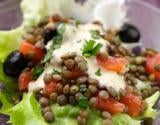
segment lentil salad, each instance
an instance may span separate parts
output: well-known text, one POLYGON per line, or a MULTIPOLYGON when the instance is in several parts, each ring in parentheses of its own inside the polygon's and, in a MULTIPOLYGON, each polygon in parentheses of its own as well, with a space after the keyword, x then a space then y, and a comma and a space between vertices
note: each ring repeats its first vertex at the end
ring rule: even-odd
MULTIPOLYGON (((11 99, 15 105, 10 105, 5 99, 3 95, 0 95, 2 102, 8 109, 4 113, 10 115, 10 123, 17 125, 28 125, 32 124, 43 125, 49 124, 62 125, 60 124, 81 125, 104 125, 109 124, 120 125, 124 124, 135 125, 140 125, 141 121, 147 122, 146 118, 155 118, 156 114, 156 110, 153 109, 153 105, 159 97, 159 88, 157 82, 159 77, 158 54, 155 50, 138 47, 131 48, 125 47, 125 43, 137 43, 140 37, 140 34, 137 28, 130 24, 125 24, 119 29, 112 28, 106 31, 103 30, 101 22, 95 22, 87 24, 81 24, 78 20, 65 18, 58 15, 54 15, 29 30, 24 35, 20 46, 17 50, 10 53, 7 57, 3 65, 3 70, 7 75, 18 79, 18 95, 13 95, 11 99), (22 99, 21 93, 25 93, 22 99), (21 115, 21 119, 17 118, 21 115)), ((6 85, 4 91, 8 92, 6 85)), ((6 108, 3 105, 2 109, 6 108)))
POLYGON ((28 30, 24 36, 21 44, 18 50, 11 52, 4 63, 4 72, 8 75, 18 77, 19 90, 25 92, 27 91, 34 92, 37 100, 41 106, 42 114, 45 120, 50 123, 56 120, 54 111, 50 106, 56 103, 60 106, 72 105, 81 108, 75 118, 78 125, 87 125, 89 117, 88 109, 100 110, 101 125, 114 125, 112 117, 116 114, 125 113, 133 117, 141 117, 147 108, 145 100, 147 98, 159 91, 159 86, 154 82, 159 79, 159 64, 156 63, 159 59, 159 55, 157 51, 150 49, 141 49, 138 53, 133 50, 137 48, 130 49, 123 47, 123 42, 138 42, 140 35, 138 29, 130 24, 124 24, 120 30, 112 28, 107 31, 104 31, 100 22, 94 22, 91 24, 77 24, 77 20, 62 17, 58 15, 54 15, 39 24, 39 25, 28 30), (73 44, 65 45, 65 39, 69 39, 69 43, 72 39, 67 38, 71 34, 75 39, 77 34, 80 35, 79 39, 74 40, 81 48, 77 48, 73 44), (142 84, 147 84, 149 87, 144 88, 138 87, 142 84), (80 34, 81 32, 84 33, 89 34, 89 38, 80 34), (59 60, 55 57, 54 52, 59 54, 59 60), (89 67, 90 64, 97 68, 89 67), (79 43, 84 43, 81 47, 79 43), (107 83, 102 84, 103 80, 107 83), (129 30, 132 30, 136 33, 133 33, 129 30), (68 48, 63 48, 63 45, 68 48), (72 51, 72 46, 75 47, 72 51), (91 75, 89 70, 91 70, 92 74, 91 75), (61 49, 62 51, 55 51, 61 49), (104 79, 105 76, 108 79, 104 79))

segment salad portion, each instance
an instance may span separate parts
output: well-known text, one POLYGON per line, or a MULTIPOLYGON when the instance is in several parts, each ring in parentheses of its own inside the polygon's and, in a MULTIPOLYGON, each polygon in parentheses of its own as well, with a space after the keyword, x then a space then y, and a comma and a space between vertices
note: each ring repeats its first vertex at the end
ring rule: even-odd
MULTIPOLYGON (((18 88, 17 93, 12 100, 14 100, 14 105, 9 102, 7 97, 1 93, 0 97, 3 104, 2 109, 3 113, 10 115, 10 122, 14 125, 45 125, 49 124, 54 125, 122 125, 140 125, 147 118, 155 119, 157 112, 153 107, 160 95, 159 89, 159 85, 157 82, 160 78, 160 55, 156 50, 143 48, 141 46, 131 47, 132 44, 138 43, 140 36, 140 32, 135 26, 126 23, 119 29, 111 28, 106 31, 103 29, 103 25, 100 22, 96 21, 92 23, 82 23, 78 20, 70 18, 65 18, 55 14, 41 22, 36 26, 29 29, 23 36, 19 48, 8 55, 3 64, 3 70, 5 74, 18 80, 18 88), (24 93, 23 99, 21 93, 24 93)), ((7 91, 5 86, 3 92, 7 91)))

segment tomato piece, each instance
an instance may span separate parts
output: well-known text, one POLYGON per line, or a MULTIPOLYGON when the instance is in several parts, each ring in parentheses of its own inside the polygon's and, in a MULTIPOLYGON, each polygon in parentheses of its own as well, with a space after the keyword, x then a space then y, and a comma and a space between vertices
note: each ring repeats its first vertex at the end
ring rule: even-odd
POLYGON ((140 115, 140 114, 142 107, 142 100, 140 96, 133 95, 132 93, 128 93, 123 97, 121 97, 123 98, 119 101, 124 104, 128 107, 128 114, 132 116, 136 116, 135 117, 140 115))
POLYGON ((23 41, 20 46, 19 51, 23 53, 25 56, 29 54, 29 53, 33 53, 32 61, 35 63, 39 62, 44 56, 45 53, 44 50, 41 49, 36 47, 32 44, 28 42, 24 41, 23 41))
POLYGON ((28 89, 28 85, 29 83, 32 79, 32 75, 31 71, 28 71, 21 73, 18 80, 19 86, 19 90, 23 91, 28 89))
POLYGON ((126 58, 122 58, 116 57, 118 58, 114 57, 108 57, 103 54, 99 54, 99 56, 98 54, 96 58, 98 63, 98 64, 104 68, 104 69, 117 72, 121 73, 125 72, 126 68, 125 67, 129 62, 126 58))
POLYGON ((73 68, 71 72, 72 72, 72 79, 77 79, 77 78, 82 76, 86 76, 86 73, 84 72, 82 72, 76 68, 73 68))
POLYGON ((156 75, 155 76, 156 80, 160 80, 160 71, 158 71, 155 69, 155 65, 160 65, 160 53, 158 54, 157 54, 152 57, 147 57, 146 64, 146 69, 148 73, 156 75))
POLYGON ((49 84, 45 85, 44 92, 45 95, 48 96, 52 93, 56 92, 57 90, 57 81, 56 80, 52 80, 49 84))
POLYGON ((112 98, 106 99, 99 98, 98 101, 98 108, 101 110, 107 111, 111 113, 112 114, 122 113, 124 111, 125 107, 125 105, 112 98))

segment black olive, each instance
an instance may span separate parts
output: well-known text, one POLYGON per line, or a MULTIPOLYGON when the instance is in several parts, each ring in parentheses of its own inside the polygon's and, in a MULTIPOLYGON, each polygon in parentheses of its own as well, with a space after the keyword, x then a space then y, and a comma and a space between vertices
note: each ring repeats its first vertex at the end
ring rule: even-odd
POLYGON ((140 31, 134 26, 130 24, 126 24, 128 23, 124 24, 121 28, 118 33, 120 40, 125 43, 135 43, 139 41, 141 34, 140 36, 140 31))
POLYGON ((57 32, 57 28, 56 27, 54 28, 46 28, 44 31, 44 40, 45 44, 48 44, 46 43, 52 39, 52 38, 58 34, 57 32))
POLYGON ((10 76, 14 77, 18 76, 27 65, 27 61, 23 55, 23 54, 16 50, 16 51, 11 52, 7 57, 3 65, 3 70, 5 74, 10 76))

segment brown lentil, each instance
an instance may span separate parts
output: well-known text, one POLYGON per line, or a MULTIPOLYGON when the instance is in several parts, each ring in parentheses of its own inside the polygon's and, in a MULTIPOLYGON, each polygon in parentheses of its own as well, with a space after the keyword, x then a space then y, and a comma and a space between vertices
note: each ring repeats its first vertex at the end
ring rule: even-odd
POLYGON ((60 83, 58 83, 57 86, 57 93, 61 94, 63 91, 63 85, 60 83))
POLYGON ((54 102, 56 102, 58 94, 56 93, 51 93, 50 96, 50 100, 54 102))
POLYGON ((106 92, 108 91, 102 90, 99 92, 99 97, 101 97, 103 99, 108 99, 109 97, 108 93, 106 92))
POLYGON ((93 95, 92 94, 88 89, 84 92, 84 96, 88 98, 89 98, 93 95))
POLYGON ((39 104, 40 103, 42 107, 44 107, 48 106, 50 102, 49 103, 49 99, 45 97, 41 97, 39 100, 39 104))
POLYGON ((42 109, 42 113, 45 114, 47 112, 52 112, 51 108, 48 106, 42 109))
POLYGON ((31 43, 35 43, 36 39, 36 37, 32 34, 27 34, 24 36, 24 40, 25 39, 29 42, 31 43))
POLYGON ((105 119, 112 119, 112 117, 110 113, 106 111, 103 111, 102 113, 102 117, 105 119))
POLYGON ((140 65, 144 63, 145 62, 145 58, 138 56, 140 57, 136 57, 135 59, 135 63, 138 65, 140 65))
POLYGON ((84 71, 88 70, 86 62, 79 62, 78 65, 79 70, 83 72, 84 71))
POLYGON ((87 118, 88 114, 88 112, 84 110, 81 110, 79 115, 81 116, 79 117, 86 118, 87 118))
POLYGON ((51 82, 53 77, 52 78, 52 74, 45 74, 44 78, 44 82, 47 84, 51 82))
POLYGON ((72 59, 69 59, 64 61, 65 66, 69 69, 72 69, 74 67, 75 63, 76 62, 72 59))
POLYGON ((61 106, 63 106, 67 104, 67 97, 64 95, 59 95, 57 98, 57 103, 61 106))
POLYGON ((98 85, 98 81, 96 79, 88 78, 88 82, 89 84, 97 86, 98 85))
POLYGON ((149 78, 150 81, 154 81, 155 79, 155 75, 154 74, 150 74, 149 77, 149 78))
POLYGON ((88 89, 89 89, 92 94, 94 94, 98 91, 97 87, 93 85, 89 85, 88 89))
POLYGON ((62 70, 62 77, 67 78, 65 79, 70 79, 72 76, 72 72, 68 70, 62 70))
POLYGON ((77 56, 73 59, 77 62, 75 63, 85 62, 85 59, 81 56, 77 56))
POLYGON ((137 72, 138 71, 141 73, 145 73, 146 72, 144 67, 142 66, 138 66, 137 68, 137 72))
POLYGON ((69 102, 71 105, 75 105, 76 104, 76 100, 74 96, 69 96, 69 102))
POLYGON ((112 121, 110 119, 106 119, 102 121, 102 125, 113 125, 112 121))
POLYGON ((64 95, 68 94, 70 89, 68 84, 64 86, 63 90, 63 94, 66 94, 64 95))
POLYGON ((144 75, 140 75, 139 78, 140 80, 145 81, 147 80, 147 77, 144 75))
POLYGON ((83 94, 79 92, 75 94, 75 99, 78 101, 81 96, 82 98, 83 94))
POLYGON ((62 80, 62 76, 58 74, 53 74, 52 78, 53 76, 53 80, 54 79, 59 81, 62 80))
POLYGON ((35 43, 35 47, 42 49, 46 48, 45 47, 45 45, 43 41, 44 40, 40 40, 35 43))
POLYGON ((154 66, 155 70, 160 71, 160 64, 157 64, 154 66))
POLYGON ((79 91, 79 87, 76 85, 72 85, 70 88, 70 94, 74 94, 78 92, 79 91))
POLYGON ((53 122, 54 118, 54 117, 53 113, 49 111, 50 112, 46 112, 44 115, 45 120, 48 122, 53 122))
POLYGON ((116 97, 117 96, 117 92, 116 91, 113 87, 110 87, 107 89, 109 94, 113 97, 116 97))
POLYGON ((89 102, 89 106, 92 108, 96 108, 98 104, 98 99, 95 97, 91 97, 93 98, 90 98, 89 102))
POLYGON ((86 119, 79 116, 77 118, 78 125, 86 125, 86 119))

